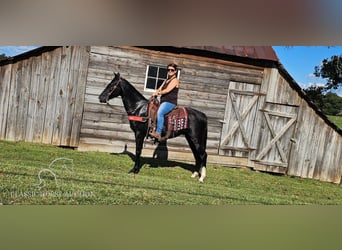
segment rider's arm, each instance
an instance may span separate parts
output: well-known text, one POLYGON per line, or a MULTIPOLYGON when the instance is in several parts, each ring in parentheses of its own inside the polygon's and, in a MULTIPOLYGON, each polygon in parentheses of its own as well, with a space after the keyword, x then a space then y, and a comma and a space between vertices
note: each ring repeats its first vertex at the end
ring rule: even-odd
POLYGON ((160 92, 157 92, 161 95, 166 94, 173 90, 174 88, 179 86, 179 80, 176 78, 172 80, 169 84, 166 89, 162 90, 158 90, 160 89, 156 90, 160 92))

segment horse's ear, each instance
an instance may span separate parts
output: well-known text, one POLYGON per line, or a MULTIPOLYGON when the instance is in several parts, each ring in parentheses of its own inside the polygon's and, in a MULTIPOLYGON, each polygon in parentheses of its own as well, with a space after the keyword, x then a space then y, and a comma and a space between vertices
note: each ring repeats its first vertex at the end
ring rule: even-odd
POLYGON ((114 76, 116 77, 120 77, 120 73, 118 73, 120 72, 116 73, 113 71, 114 76))

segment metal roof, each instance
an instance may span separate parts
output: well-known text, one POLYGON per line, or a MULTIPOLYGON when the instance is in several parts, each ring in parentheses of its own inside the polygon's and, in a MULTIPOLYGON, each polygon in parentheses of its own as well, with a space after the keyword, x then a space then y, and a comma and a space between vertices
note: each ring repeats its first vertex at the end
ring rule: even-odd
POLYGON ((228 55, 248 58, 257 59, 267 60, 276 62, 280 62, 275 52, 272 47, 273 46, 190 46, 184 48, 203 50, 228 55))
MULTIPOLYGON (((276 62, 280 62, 275 52, 271 46, 187 46, 185 47, 177 47, 179 48, 183 48, 192 50, 203 51, 211 52, 223 55, 235 56, 241 58, 261 60, 266 60, 276 62)), ((44 52, 52 50, 61 46, 43 46, 19 55, 10 58, 6 60, 3 60, 1 64, 6 64, 10 62, 12 63, 29 57, 31 56, 38 55, 44 52)), ((169 47, 166 46, 160 46, 155 48, 165 49, 169 47)), ((149 46, 148 47, 153 48, 149 46)))

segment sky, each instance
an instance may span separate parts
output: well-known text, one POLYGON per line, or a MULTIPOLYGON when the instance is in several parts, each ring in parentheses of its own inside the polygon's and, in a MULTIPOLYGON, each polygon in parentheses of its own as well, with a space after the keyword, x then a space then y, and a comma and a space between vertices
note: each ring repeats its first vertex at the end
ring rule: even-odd
POLYGON ((7 56, 13 56, 26 52, 35 48, 40 47, 38 46, 0 46, 0 54, 5 54, 7 56))
MULTIPOLYGON (((330 59, 334 55, 342 55, 342 46, 273 46, 273 50, 274 49, 281 63, 292 77, 302 88, 306 88, 312 85, 320 85, 325 83, 326 79, 319 78, 315 77, 313 73, 315 66, 319 66, 323 60, 327 58, 330 59)), ((8 56, 14 56, 36 48, 38 46, 0 46, 0 54, 4 54, 8 56)), ((342 97, 342 88, 340 88, 337 93, 342 97)))
MULTIPOLYGON (((302 88, 306 88, 312 85, 318 85, 325 84, 327 79, 324 79, 316 77, 313 74, 315 66, 319 66, 324 59, 330 59, 334 55, 342 55, 342 46, 273 46, 273 50, 274 49, 280 61, 280 62, 292 77, 302 88)), ((340 88, 337 93, 342 96, 342 88, 340 88)))

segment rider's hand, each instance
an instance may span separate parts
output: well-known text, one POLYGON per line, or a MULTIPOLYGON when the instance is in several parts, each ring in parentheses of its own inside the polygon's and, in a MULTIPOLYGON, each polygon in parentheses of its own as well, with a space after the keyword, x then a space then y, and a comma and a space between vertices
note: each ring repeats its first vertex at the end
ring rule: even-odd
POLYGON ((155 91, 152 95, 152 96, 157 97, 159 94, 160 96, 160 90, 159 89, 155 91))

